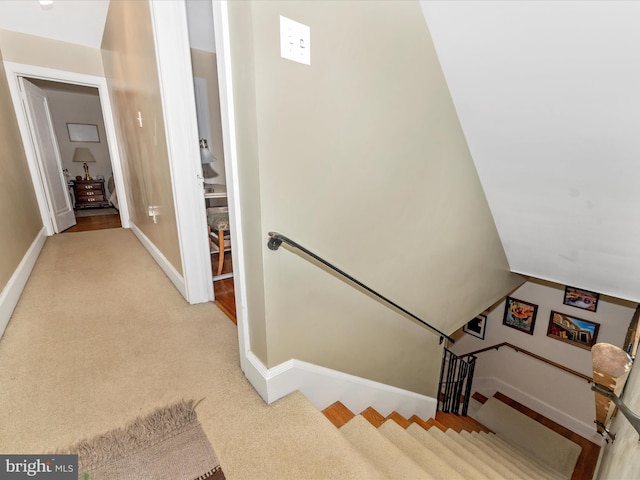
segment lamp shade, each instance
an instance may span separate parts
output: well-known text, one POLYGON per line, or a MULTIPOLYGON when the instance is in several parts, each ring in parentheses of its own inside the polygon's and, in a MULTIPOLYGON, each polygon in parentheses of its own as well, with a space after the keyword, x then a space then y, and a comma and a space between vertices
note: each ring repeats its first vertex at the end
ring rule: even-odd
POLYGON ((75 150, 72 162, 87 163, 95 163, 96 161, 88 147, 79 147, 75 149, 75 150))
POLYGON ((206 164, 213 164, 216 159, 210 150, 208 146, 207 140, 201 137, 200 142, 201 163, 206 164))

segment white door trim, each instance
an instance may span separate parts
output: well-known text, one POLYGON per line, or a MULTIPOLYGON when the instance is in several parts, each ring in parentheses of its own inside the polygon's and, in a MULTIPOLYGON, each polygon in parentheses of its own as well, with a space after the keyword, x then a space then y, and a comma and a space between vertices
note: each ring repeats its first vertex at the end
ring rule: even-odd
POLYGON ((230 227, 234 233, 231 237, 233 255, 234 283, 240 359, 242 370, 246 372, 253 369, 247 357, 251 350, 247 312, 247 303, 246 268, 244 258, 244 245, 242 233, 242 214, 240 206, 240 195, 234 101, 231 60, 228 8, 227 1, 212 0, 219 87, 223 141, 230 221, 230 227))
POLYGON ((121 222, 124 228, 130 228, 127 197, 124 181, 123 171, 109 94, 105 78, 73 72, 58 70, 37 66, 4 61, 4 65, 14 107, 36 196, 43 224, 49 237, 55 233, 50 215, 42 178, 37 165, 37 160, 26 116, 25 107, 21 100, 18 78, 22 76, 93 87, 98 89, 109 150, 114 180, 119 201, 121 222))
POLYGON ((192 69, 189 44, 186 5, 183 0, 178 2, 149 2, 153 27, 159 80, 161 93, 174 201, 186 297, 190 304, 213 301, 213 286, 200 153, 192 69))

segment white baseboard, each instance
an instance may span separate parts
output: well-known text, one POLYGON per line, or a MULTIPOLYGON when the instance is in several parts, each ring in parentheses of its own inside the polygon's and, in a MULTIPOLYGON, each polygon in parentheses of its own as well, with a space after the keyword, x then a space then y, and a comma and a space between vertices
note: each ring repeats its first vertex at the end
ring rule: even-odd
POLYGON ((473 381, 473 390, 487 397, 491 397, 498 391, 512 399, 528 407, 561 425, 591 441, 599 445, 602 443, 602 437, 596 433, 595 424, 589 424, 564 412, 533 396, 495 377, 476 377, 473 381))
POLYGON ((371 406, 385 417, 395 410, 406 418, 416 415, 425 420, 436 416, 436 399, 402 389, 294 359, 290 360, 268 370, 252 352, 247 353, 247 362, 243 362, 245 367, 245 374, 253 386, 267 403, 271 403, 299 389, 320 411, 338 400, 356 414, 371 406))
POLYGON ((11 277, 0 294, 0 337, 2 336, 7 326, 33 268, 47 237, 44 226, 39 232, 11 277))
POLYGON ((140 229, 131 221, 130 226, 132 231, 144 247, 150 254, 163 271, 185 299, 187 299, 186 286, 183 277, 167 259, 162 253, 140 229))

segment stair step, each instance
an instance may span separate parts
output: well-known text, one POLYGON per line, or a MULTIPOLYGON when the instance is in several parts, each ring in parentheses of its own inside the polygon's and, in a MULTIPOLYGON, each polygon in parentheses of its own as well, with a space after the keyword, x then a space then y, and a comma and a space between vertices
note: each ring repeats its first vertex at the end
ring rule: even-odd
POLYGON ((512 461, 511 456, 499 455, 492 449, 486 450, 484 445, 478 440, 472 437, 470 432, 461 432, 457 440, 476 458, 485 462, 507 479, 516 480, 524 479, 535 480, 531 475, 515 466, 512 461))
POLYGON ((561 474, 545 464, 541 462, 536 458, 531 456, 524 451, 513 445, 506 442, 493 433, 489 434, 483 432, 479 433, 475 432, 472 435, 489 444, 494 448, 504 452, 504 455, 509 455, 516 462, 523 465, 535 473, 541 478, 546 478, 555 480, 559 480, 564 478, 561 474))
POLYGON ((447 427, 459 432, 464 431, 483 431, 488 433, 492 431, 487 427, 473 418, 468 416, 462 416, 449 413, 444 413, 439 410, 436 414, 436 420, 447 427))
POLYGON ((485 462, 483 458, 477 458, 475 453, 473 450, 469 451, 469 448, 466 442, 462 439, 458 433, 450 429, 445 432, 441 432, 436 429, 431 429, 428 433, 432 434, 439 441, 449 448, 456 452, 458 456, 470 459, 475 467, 491 479, 497 479, 506 480, 508 477, 504 475, 489 462, 485 462))
POLYGON ((381 414, 371 407, 369 407, 359 414, 366 419, 376 428, 383 424, 387 420, 381 414))
POLYGON ((394 421, 400 426, 404 429, 408 428, 411 423, 412 422, 408 420, 397 412, 393 411, 391 414, 387 416, 387 420, 392 420, 394 421))
POLYGON ((362 415, 358 415, 339 429, 350 443, 378 469, 391 479, 404 479, 411 480, 420 479, 435 480, 437 479, 426 472, 415 462, 384 436, 362 415))
POLYGON ((342 427, 345 424, 353 418, 356 415, 348 409, 345 405, 338 401, 323 410, 322 412, 325 416, 332 424, 338 428, 342 427))
POLYGON ((472 477, 466 477, 457 472, 451 464, 441 458, 431 450, 427 448, 419 441, 393 420, 388 420, 377 430, 393 443, 409 457, 434 477, 438 479, 457 480, 472 480, 472 477))
POLYGON ((436 454, 440 458, 448 463, 461 475, 465 478, 471 478, 475 480, 489 480, 491 477, 485 474, 473 464, 473 459, 468 456, 461 456, 458 451, 453 450, 436 439, 432 431, 438 430, 437 428, 433 428, 427 431, 414 424, 409 427, 406 431, 423 444, 428 449, 436 454))

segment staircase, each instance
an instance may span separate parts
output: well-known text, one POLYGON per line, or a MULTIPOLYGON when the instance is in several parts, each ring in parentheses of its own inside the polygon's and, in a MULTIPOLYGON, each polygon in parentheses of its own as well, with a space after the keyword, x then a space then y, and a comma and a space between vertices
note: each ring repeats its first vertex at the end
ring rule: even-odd
POLYGON ((560 474, 523 451, 501 440, 481 424, 470 418, 438 412, 435 419, 424 421, 416 417, 406 419, 396 412, 385 418, 370 407, 357 416, 338 401, 323 411, 325 415, 360 454, 385 477, 396 479, 489 479, 493 480, 512 479, 558 480, 567 478, 560 474))

